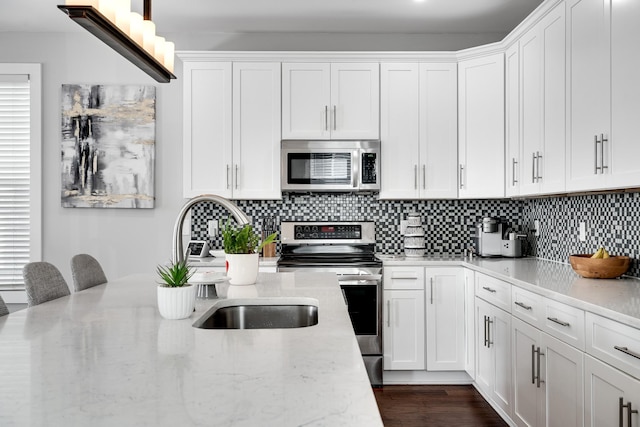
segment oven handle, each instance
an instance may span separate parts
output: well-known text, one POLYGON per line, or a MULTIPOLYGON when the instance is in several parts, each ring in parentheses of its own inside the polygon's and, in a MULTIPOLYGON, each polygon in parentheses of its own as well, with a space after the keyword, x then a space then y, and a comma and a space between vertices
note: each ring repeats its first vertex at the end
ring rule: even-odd
POLYGON ((339 284, 352 285, 362 285, 374 282, 380 283, 382 279, 382 275, 374 274, 368 274, 366 275, 338 275, 338 280, 339 284))

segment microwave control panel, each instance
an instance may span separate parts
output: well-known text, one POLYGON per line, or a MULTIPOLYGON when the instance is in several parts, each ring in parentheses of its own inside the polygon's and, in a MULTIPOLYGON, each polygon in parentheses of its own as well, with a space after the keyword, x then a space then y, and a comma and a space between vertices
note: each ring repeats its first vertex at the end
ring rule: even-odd
POLYGON ((363 152, 362 155, 362 184, 377 184, 377 154, 370 152, 363 152))

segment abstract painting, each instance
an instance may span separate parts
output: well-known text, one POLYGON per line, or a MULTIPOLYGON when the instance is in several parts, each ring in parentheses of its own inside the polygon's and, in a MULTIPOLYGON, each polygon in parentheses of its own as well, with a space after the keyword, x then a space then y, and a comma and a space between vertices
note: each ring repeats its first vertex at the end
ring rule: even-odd
POLYGON ((155 118, 155 87, 140 85, 97 85, 63 84, 62 89, 62 121, 61 125, 62 139, 61 153, 62 163, 62 191, 61 198, 63 207, 125 208, 154 208, 155 118))

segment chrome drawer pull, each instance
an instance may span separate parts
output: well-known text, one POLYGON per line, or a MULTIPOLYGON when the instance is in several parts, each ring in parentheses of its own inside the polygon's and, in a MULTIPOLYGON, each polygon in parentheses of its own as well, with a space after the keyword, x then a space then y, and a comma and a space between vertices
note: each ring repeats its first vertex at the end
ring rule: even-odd
POLYGON ((516 301, 515 304, 515 305, 520 306, 520 307, 525 309, 526 310, 530 310, 533 308, 530 306, 528 306, 521 302, 516 301))
POLYGON ((624 353, 635 358, 640 359, 640 354, 634 352, 630 350, 626 347, 614 346, 614 349, 624 353))
POLYGON ((487 291, 492 293, 496 293, 497 292, 496 290, 489 287, 485 287, 481 288, 487 291))
POLYGON ((623 427, 624 423, 623 418, 624 420, 624 409, 626 408, 628 409, 627 416, 627 427, 632 427, 632 415, 638 413, 638 409, 632 409, 632 404, 630 400, 627 404, 624 404, 624 398, 620 396, 619 401, 619 427, 623 427))
POLYGON ((565 327, 569 327, 570 325, 570 323, 562 321, 556 318, 547 317, 547 319, 553 322, 565 327))

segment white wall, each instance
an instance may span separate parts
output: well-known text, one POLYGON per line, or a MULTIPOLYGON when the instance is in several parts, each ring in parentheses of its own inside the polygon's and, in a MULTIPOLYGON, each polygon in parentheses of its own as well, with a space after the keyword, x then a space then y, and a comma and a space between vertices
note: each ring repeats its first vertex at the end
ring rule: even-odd
MULTIPOLYGON (((154 272, 156 264, 167 262, 171 256, 172 227, 176 216, 185 201, 182 196, 182 88, 180 80, 167 84, 159 84, 89 33, 64 34, 60 33, 0 33, 0 62, 36 62, 42 64, 43 93, 43 157, 43 260, 51 262, 60 268, 71 286, 70 259, 76 252, 93 254, 102 264, 108 277, 113 278, 137 272, 154 272), (62 83, 129 84, 152 84, 156 86, 156 148, 155 181, 156 209, 120 209, 62 208, 60 198, 61 187, 60 166, 60 92, 62 83)), ((177 58, 177 75, 181 66, 177 58)))

